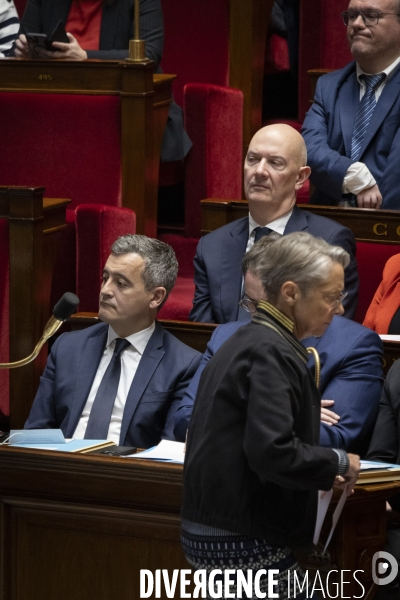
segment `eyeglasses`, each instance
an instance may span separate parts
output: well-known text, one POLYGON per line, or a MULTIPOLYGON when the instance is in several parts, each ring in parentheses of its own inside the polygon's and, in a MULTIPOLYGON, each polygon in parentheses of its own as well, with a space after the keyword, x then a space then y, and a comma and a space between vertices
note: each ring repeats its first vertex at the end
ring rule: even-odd
POLYGON ((383 13, 379 11, 375 10, 368 10, 364 11, 345 11, 341 13, 343 20, 345 26, 352 25, 356 21, 359 16, 361 16, 365 26, 370 27, 378 25, 380 18, 385 15, 392 15, 399 16, 399 13, 383 13))
POLYGON ((256 312, 257 308, 258 301, 250 298, 244 293, 240 301, 239 302, 239 306, 240 306, 247 312, 251 314, 253 314, 256 312))
POLYGON ((348 292, 344 291, 340 295, 335 297, 331 295, 327 294, 324 294, 322 291, 318 290, 321 293, 328 304, 330 306, 333 308, 338 306, 343 303, 343 302, 348 295, 348 292))

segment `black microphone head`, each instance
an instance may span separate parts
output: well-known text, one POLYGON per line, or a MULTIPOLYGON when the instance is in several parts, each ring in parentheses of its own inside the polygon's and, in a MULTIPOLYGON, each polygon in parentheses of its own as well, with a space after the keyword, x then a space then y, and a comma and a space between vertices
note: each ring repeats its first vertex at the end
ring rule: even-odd
POLYGON ((79 303, 79 299, 74 293, 66 292, 58 302, 55 306, 53 311, 53 315, 57 320, 61 321, 65 321, 70 318, 75 311, 79 303))

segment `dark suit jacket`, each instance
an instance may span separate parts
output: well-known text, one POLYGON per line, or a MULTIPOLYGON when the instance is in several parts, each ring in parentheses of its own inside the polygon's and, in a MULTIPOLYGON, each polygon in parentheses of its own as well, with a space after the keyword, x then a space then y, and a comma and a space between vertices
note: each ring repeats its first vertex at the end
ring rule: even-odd
MULTIPOLYGON (((242 282, 241 262, 246 249, 248 238, 248 216, 220 228, 208 234, 200 239, 194 260, 195 270, 195 295, 192 308, 188 320, 203 322, 225 323, 235 321, 238 316, 238 303, 240 299, 242 282)), ((345 310, 345 316, 351 318, 354 314, 357 306, 358 284, 358 274, 355 256, 356 248, 354 235, 349 229, 329 219, 309 213, 295 206, 285 229, 284 234, 300 231, 304 231, 322 239, 331 244, 343 247, 350 255, 351 261, 345 272, 345 286, 348 296, 344 302, 345 310)))
MULTIPOLYGON (((306 142, 308 154, 308 165, 312 168, 311 179, 317 190, 309 201, 314 204, 336 204, 341 200, 343 179, 350 165, 354 162, 350 159, 353 124, 359 100, 360 91, 354 62, 342 69, 321 77, 318 81, 313 105, 306 115, 302 130, 302 134, 306 142)), ((380 97, 370 122, 363 142, 359 161, 365 163, 376 180, 383 197, 382 208, 400 208, 399 192, 400 186, 400 70, 399 65, 386 84, 380 97)))
MULTIPOLYGON (((173 417, 186 388, 197 368, 201 358, 200 354, 182 343, 156 323, 156 328, 147 345, 139 364, 127 398, 122 421, 120 437, 120 444, 145 448, 158 444, 161 438, 173 439, 173 417)), ((28 419, 25 425, 26 429, 47 428, 61 428, 66 438, 72 437, 82 413, 107 341, 108 325, 102 323, 81 331, 64 334, 57 339, 52 348, 28 419)))
MULTIPOLYGON (((379 400, 382 392, 383 378, 381 361, 383 352, 382 343, 378 335, 359 324, 336 315, 322 338, 307 338, 301 342, 305 347, 314 346, 320 355, 321 367, 320 391, 322 398, 336 401, 331 409, 340 415, 340 422, 332 427, 321 422, 320 433, 320 445, 362 454, 366 453, 378 412, 379 400)), ((174 436, 179 441, 184 441, 197 391, 201 374, 212 357, 225 342, 245 322, 235 322, 222 325, 214 331, 198 369, 186 391, 175 416, 174 436)), ((308 366, 314 371, 314 357, 309 357, 308 366)))
MULTIPOLYGON (((379 414, 373 434, 367 457, 370 460, 374 460, 398 464, 400 464, 400 361, 396 361, 391 367, 385 379, 384 386, 379 408, 379 414)), ((400 493, 389 500, 390 503, 395 510, 400 511, 400 493)))

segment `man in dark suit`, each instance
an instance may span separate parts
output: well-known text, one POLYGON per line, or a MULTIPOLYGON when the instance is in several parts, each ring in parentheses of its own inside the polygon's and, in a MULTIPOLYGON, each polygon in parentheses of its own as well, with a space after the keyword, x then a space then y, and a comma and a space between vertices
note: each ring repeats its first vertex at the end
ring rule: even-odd
POLYGON ((399 154, 400 144, 399 130, 400 122, 400 8, 398 0, 376 0, 372 3, 359 0, 351 0, 348 9, 343 15, 351 50, 356 60, 341 70, 328 74, 318 80, 314 102, 305 119, 302 131, 307 146, 309 161, 312 171, 311 180, 316 187, 310 203, 331 205, 348 202, 352 206, 371 208, 400 208, 399 196, 400 184, 399 154))
MULTIPOLYGON (((336 315, 321 338, 311 337, 301 341, 303 347, 315 347, 320 357, 321 371, 319 388, 322 398, 320 442, 321 446, 339 448, 354 453, 364 455, 367 451, 375 421, 377 416, 383 381, 382 366, 382 342, 377 334, 357 323, 336 315)), ((214 331, 198 369, 187 389, 175 416, 174 436, 177 440, 184 441, 202 372, 212 357, 231 335, 247 323, 240 321, 221 325, 214 331)), ((266 299, 260 279, 254 274, 266 247, 271 243, 270 236, 256 243, 243 259, 244 281, 244 292, 242 302, 251 315, 255 312, 257 300, 266 299)), ((315 368, 314 358, 311 354, 307 365, 312 369, 315 368)))
POLYGON ((173 417, 185 390, 197 368, 202 355, 180 342, 157 323, 156 315, 175 283, 178 265, 172 248, 160 241, 138 235, 121 236, 113 245, 111 253, 104 268, 99 303, 99 318, 104 322, 84 330, 64 334, 54 343, 25 428, 61 428, 66 438, 111 439, 118 444, 147 448, 158 443, 161 438, 173 439, 173 417))
POLYGON ((278 124, 260 129, 251 140, 244 164, 244 191, 249 204, 249 216, 233 222, 212 232, 200 239, 195 256, 195 295, 189 319, 193 321, 225 323, 245 317, 238 306, 241 295, 242 283, 241 262, 243 256, 261 235, 274 231, 282 235, 303 230, 334 245, 342 246, 350 255, 351 261, 345 272, 345 285, 348 295, 344 304, 346 317, 352 318, 356 309, 358 286, 358 276, 355 255, 355 238, 350 230, 329 219, 312 214, 295 206, 296 194, 310 174, 304 142, 299 133, 288 125, 278 124))

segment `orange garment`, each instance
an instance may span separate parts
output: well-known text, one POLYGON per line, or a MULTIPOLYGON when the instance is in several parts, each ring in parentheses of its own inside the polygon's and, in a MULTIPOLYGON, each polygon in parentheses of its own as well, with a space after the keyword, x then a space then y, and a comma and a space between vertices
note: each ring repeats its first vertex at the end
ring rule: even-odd
POLYGON ((103 0, 72 0, 72 1, 65 28, 67 32, 71 33, 77 40, 82 49, 87 50, 99 50, 101 24, 103 9, 103 0))
POLYGON ((395 254, 387 261, 383 271, 382 280, 369 307, 364 320, 363 325, 375 331, 379 334, 387 334, 392 320, 400 305, 400 254, 395 254))

